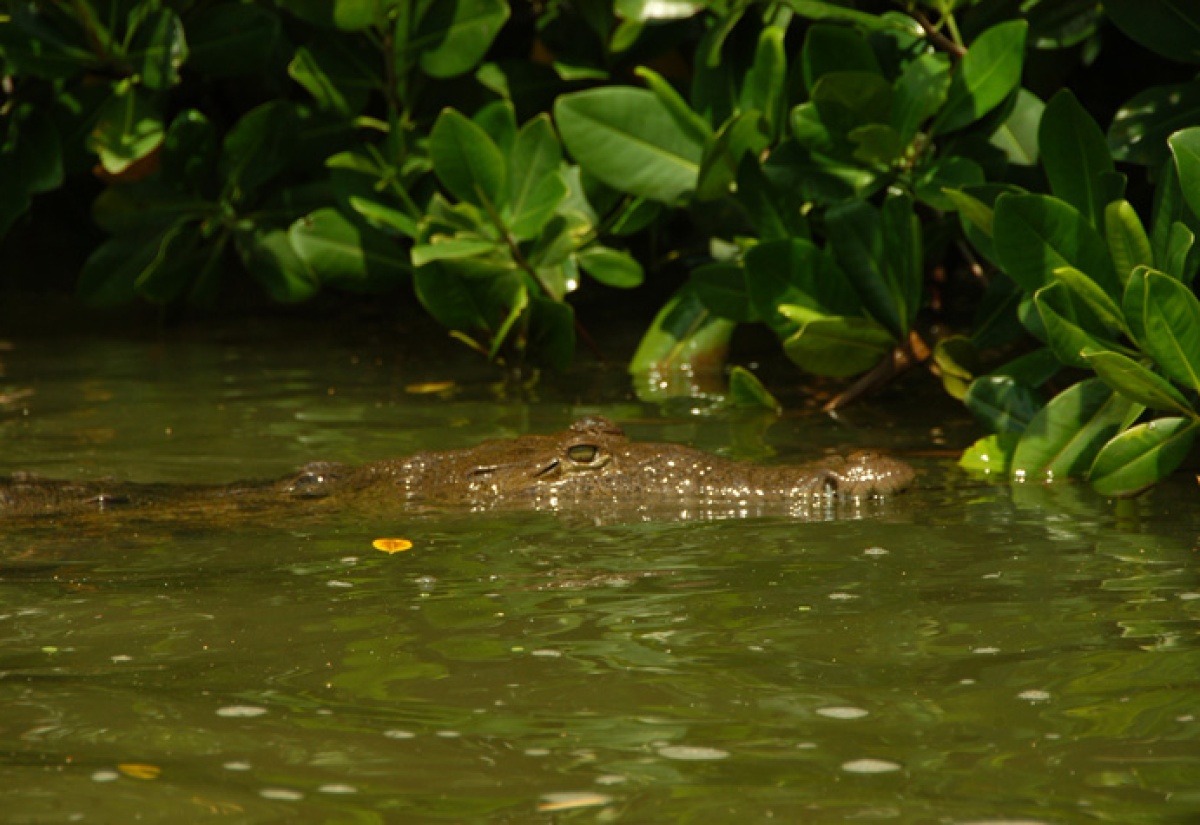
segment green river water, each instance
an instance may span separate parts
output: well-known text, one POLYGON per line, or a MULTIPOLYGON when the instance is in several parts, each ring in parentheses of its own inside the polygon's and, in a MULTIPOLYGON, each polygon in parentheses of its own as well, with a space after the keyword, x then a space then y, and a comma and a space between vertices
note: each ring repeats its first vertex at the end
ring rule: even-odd
MULTIPOLYGON (((1185 823, 1200 822, 1200 497, 1187 478, 1119 507, 1075 486, 1019 487, 970 481, 932 451, 964 445, 973 432, 966 416, 934 421, 919 401, 896 423, 868 403, 837 422, 817 416, 785 416, 766 432, 776 460, 802 460, 857 444, 895 447, 921 467, 920 488, 853 518, 820 522, 765 519, 645 523, 549 513, 339 516, 290 524, 267 520, 231 526, 134 519, 0 522, 0 821, 7 823, 127 822, 468 823, 1185 823), (371 547, 377 537, 409 538, 414 548, 390 555, 371 547)), ((743 456, 765 451, 743 417, 646 406, 632 400, 619 370, 588 370, 540 384, 531 400, 502 399, 479 363, 396 356, 386 340, 324 341, 299 347, 249 333, 163 341, 117 337, 17 338, 0 357, 0 474, 25 469, 56 477, 206 482, 277 476, 315 458, 358 461, 562 427, 582 413, 606 413, 639 439, 672 440, 743 456), (418 383, 454 379, 455 390, 415 394, 418 383)))

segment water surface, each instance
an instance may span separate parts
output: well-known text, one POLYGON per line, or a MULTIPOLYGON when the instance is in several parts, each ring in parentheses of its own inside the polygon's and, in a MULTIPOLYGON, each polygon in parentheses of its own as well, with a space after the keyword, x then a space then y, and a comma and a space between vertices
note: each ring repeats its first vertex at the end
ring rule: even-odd
MULTIPOLYGON (((1076 487, 1030 488, 968 482, 937 459, 919 457, 923 488, 855 517, 811 523, 777 518, 707 522, 619 521, 549 513, 340 516, 300 523, 170 524, 150 519, 79 523, 31 520, 0 526, 0 790, 5 822, 613 822, 1186 823, 1200 818, 1200 599, 1197 490, 1183 481, 1119 508, 1076 487), (388 555, 371 546, 378 537, 406 537, 414 548, 388 555)), ((684 441, 731 454, 799 460, 859 442, 922 453, 969 426, 964 419, 931 424, 917 403, 899 427, 868 406, 841 421, 791 416, 768 429, 733 415, 662 414, 625 396, 623 376, 585 371, 538 387, 532 400, 498 395, 485 370, 393 356, 387 341, 317 341, 306 347, 236 334, 218 341, 91 338, 15 341, 0 382, 0 473, 24 468, 60 477, 216 482, 281 474, 310 459, 363 460, 561 427, 578 415, 599 412, 623 421, 634 437, 684 441)))

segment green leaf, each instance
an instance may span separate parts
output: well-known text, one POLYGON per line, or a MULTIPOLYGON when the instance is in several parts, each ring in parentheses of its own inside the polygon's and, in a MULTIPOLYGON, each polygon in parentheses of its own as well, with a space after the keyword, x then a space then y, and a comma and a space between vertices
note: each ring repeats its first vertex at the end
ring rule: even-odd
POLYGON ((1028 387, 1040 387, 1062 370, 1062 364, 1048 347, 1040 347, 1012 360, 994 370, 992 374, 1007 376, 1028 387))
POLYGON ((978 370, 978 352, 968 337, 955 335, 940 339, 934 347, 933 359, 938 368, 944 389, 953 398, 963 400, 974 377, 978 370))
POLYGON ((1200 7, 1180 0, 1104 0, 1104 10, 1113 22, 1130 38, 1147 48, 1176 61, 1200 63, 1200 7))
POLYGON ((978 440, 965 450, 959 461, 959 466, 965 470, 989 474, 993 473, 1007 475, 1010 470, 1011 463, 1019 438, 1015 433, 1002 433, 987 436, 978 440))
POLYGON ((835 254, 870 314, 886 326, 896 338, 905 337, 907 333, 907 322, 904 302, 887 273, 888 262, 885 257, 883 221, 878 211, 864 201, 851 201, 829 209, 826 215, 826 228, 835 254))
POLYGON ((1200 390, 1200 301, 1188 287, 1165 274, 1150 270, 1144 277, 1144 349, 1171 379, 1194 390, 1200 390))
POLYGON ((272 55, 281 38, 281 25, 278 16, 270 9, 260 5, 240 3, 218 3, 199 6, 188 18, 186 33, 188 48, 188 68, 205 77, 218 78, 261 73, 267 61, 272 55))
POLYGON ((296 254, 317 276, 320 281, 353 290, 372 290, 396 284, 410 269, 407 253, 382 234, 352 222, 335 209, 324 208, 294 222, 289 229, 289 237, 296 254))
MULTIPOLYGON (((1194 127, 1181 130, 1171 135, 1168 141, 1174 158, 1183 195, 1194 215, 1200 216, 1200 127, 1194 127)), ((1200 31, 1197 35, 1198 48, 1200 48, 1200 31)), ((1200 52, 1196 57, 1200 61, 1200 52)))
POLYGON ((447 263, 433 262, 414 270, 414 289, 420 302, 433 318, 450 329, 470 335, 483 335, 490 341, 494 332, 508 315, 511 307, 529 297, 521 277, 516 271, 498 272, 492 277, 478 278, 465 275, 461 269, 447 263))
POLYGON ((929 52, 906 64, 894 84, 893 102, 890 123, 899 133, 901 145, 908 146, 923 124, 935 115, 945 103, 951 83, 950 62, 945 55, 929 52))
POLYGON ((1075 384, 1052 399, 1028 424, 1013 456, 1012 477, 1017 482, 1040 482, 1084 475, 1103 446, 1120 428, 1122 423, 1133 408, 1132 402, 1116 394, 1099 379, 1089 379, 1075 384))
POLYGON ((705 143, 712 135, 712 130, 708 122, 696 112, 692 108, 679 92, 664 78, 656 72, 642 65, 633 70, 635 74, 644 81, 679 128, 690 140, 699 144, 705 143))
POLYGON ((418 234, 417 222, 410 216, 402 211, 377 201, 357 196, 349 196, 347 203, 354 211, 375 226, 396 232, 409 238, 416 238, 418 234))
POLYGON ((696 294, 708 310, 718 317, 741 323, 747 323, 757 320, 748 296, 745 278, 741 267, 733 263, 715 262, 698 266, 691 271, 690 281, 696 294))
POLYGON ((1141 346, 1145 340, 1145 308, 1147 292, 1147 276, 1151 269, 1143 265, 1135 268, 1126 284, 1122 299, 1122 313, 1130 333, 1131 338, 1141 346))
POLYGON ((1115 391, 1133 401, 1150 409, 1173 411, 1195 415, 1186 399, 1169 381, 1152 372, 1137 361, 1115 352, 1090 351, 1084 353, 1084 358, 1102 380, 1115 391))
POLYGON ((605 87, 560 96, 555 104, 555 118, 564 142, 578 163, 588 172, 615 189, 669 203, 676 201, 695 189, 703 145, 686 132, 652 92, 626 87, 605 87))
POLYGON ((525 124, 519 132, 508 160, 508 201, 506 209, 509 231, 519 240, 529 240, 537 236, 568 194, 568 188, 559 171, 562 161, 562 150, 548 115, 541 114, 525 124))
POLYGON ((989 375, 980 377, 972 381, 963 399, 964 403, 984 425, 995 432, 1017 434, 1024 432, 1030 422, 1044 404, 1040 395, 1032 388, 1009 375, 989 375))
POLYGON ((353 53, 347 54, 348 43, 336 42, 330 45, 318 43, 298 48, 287 68, 289 76, 311 94, 320 109, 344 117, 348 117, 360 113, 366 105, 369 94, 379 83, 358 60, 353 53))
POLYGON ((1112 257, 1118 278, 1124 287, 1130 275, 1137 266, 1152 266, 1154 262, 1150 241, 1140 220, 1132 205, 1123 199, 1107 203, 1104 214, 1105 239, 1112 257))
POLYGON ((1038 314, 1045 329, 1048 343, 1060 361, 1071 366, 1086 367, 1085 352, 1111 350, 1113 346, 1112 342, 1103 341, 1085 330, 1078 322, 1065 287, 1058 283, 1038 289, 1033 298, 1038 314))
POLYGON ((160 90, 167 89, 179 83, 179 70, 187 59, 188 49, 185 39, 183 26, 177 15, 169 9, 161 9, 149 13, 140 22, 127 57, 135 67, 143 86, 149 89, 160 90))
POLYGON ((1102 175, 1114 172, 1114 165, 1104 136, 1094 119, 1088 114, 1069 90, 1061 89, 1046 106, 1037 135, 1041 161, 1054 195, 1073 206, 1096 228, 1104 227, 1104 211, 1107 203, 1099 186, 1102 175))
POLYGON ((500 246, 497 241, 454 237, 436 236, 433 243, 414 245, 411 250, 411 261, 413 266, 419 267, 433 261, 453 260, 474 257, 495 252, 500 246))
POLYGON ((643 269, 639 262, 627 253, 602 246, 596 243, 575 253, 575 258, 581 268, 594 279, 607 286, 618 288, 633 288, 641 285, 644 279, 643 269))
POLYGON ((1200 425, 1193 419, 1173 417, 1156 419, 1130 428, 1107 443, 1096 457, 1088 476, 1095 489, 1103 495, 1123 497, 1136 495, 1170 475, 1186 459, 1192 448, 1200 425))
POLYGON ((770 143, 766 122, 758 111, 752 110, 731 117, 706 144, 700 165, 695 196, 697 200, 714 200, 728 195, 733 187, 739 164, 746 156, 756 159, 770 143))
POLYGON ((1120 283, 1103 240, 1098 233, 1076 209, 1061 200, 1043 195, 1027 194, 1003 194, 996 201, 993 226, 995 252, 1004 271, 1026 291, 1032 293, 1049 281, 1054 270, 1061 267, 1074 267, 1089 276, 1110 296, 1114 298, 1120 294, 1120 283))
POLYGON ((724 363, 734 324, 714 316, 702 303, 691 286, 686 284, 665 303, 644 335, 629 366, 629 372, 634 375, 649 376, 657 383, 662 375, 681 370, 693 374, 720 369, 724 363))
MULTIPOLYGON (((835 72, 824 75, 817 82, 812 93, 812 101, 821 122, 830 133, 837 136, 848 136, 851 131, 858 127, 870 124, 887 124, 890 119, 892 104, 892 87, 881 75, 865 72, 835 72)), ((793 113, 793 131, 797 127, 793 113)))
POLYGON ((1114 332, 1124 332, 1125 328, 1121 309, 1113 299, 1107 294, 1089 277, 1073 267, 1060 267, 1053 270, 1052 275, 1055 281, 1064 285, 1090 308, 1102 324, 1114 332))
POLYGON ((435 174, 444 187, 459 200, 481 206, 489 205, 498 208, 504 204, 506 179, 505 158, 498 147, 483 129, 454 109, 444 108, 429 134, 429 151, 435 174))
POLYGON ((779 305, 798 305, 822 315, 836 316, 859 314, 862 305, 845 275, 830 256, 808 240, 793 238, 789 240, 770 241, 759 243, 746 252, 743 262, 748 296, 757 317, 765 321, 780 338, 794 334, 799 327, 778 312, 779 305))
POLYGON ((113 95, 100 111, 90 139, 90 146, 98 154, 104 170, 112 175, 119 175, 133 164, 155 151, 163 143, 165 131, 160 111, 149 95, 131 85, 113 95))
POLYGON ((922 232, 921 225, 914 211, 912 197, 902 192, 894 192, 887 196, 881 209, 885 270, 894 299, 900 303, 903 331, 910 329, 920 309, 924 282, 922 232))
MULTIPOLYGON (((832 316, 813 318, 802 324, 799 331, 784 342, 784 349, 789 358, 803 369, 815 375, 840 378, 852 376, 869 370, 890 354, 897 341, 892 334, 873 320, 859 317, 832 316)), ((785 305, 779 308, 784 313, 793 313, 793 317, 811 317, 811 311, 785 305)))
POLYGON ((506 0, 437 0, 425 5, 425 10, 411 39, 398 38, 400 57, 406 63, 416 54, 422 71, 433 77, 448 78, 464 74, 478 64, 509 17, 510 11, 506 0))
POLYGON ((282 172, 291 160, 298 139, 302 121, 299 113, 294 105, 284 100, 274 100, 256 107, 243 115, 225 135, 220 165, 225 181, 226 197, 235 202, 243 202, 252 198, 263 185, 282 172))
POLYGON ((758 37, 758 46, 755 50, 754 60, 742 80, 742 87, 738 95, 738 108, 744 112, 760 112, 767 123, 767 132, 773 136, 778 133, 784 109, 787 75, 787 57, 784 51, 784 30, 778 26, 767 26, 758 37))
POLYGON ((824 0, 783 0, 783 4, 800 16, 814 20, 836 20, 851 23, 866 31, 897 31, 903 34, 921 31, 915 21, 903 15, 877 15, 849 8, 824 0))
POLYGON ((1019 86, 1023 63, 1025 38, 1028 25, 1024 20, 1012 20, 989 28, 972 43, 959 65, 952 81, 945 106, 933 124, 932 132, 941 133, 957 130, 973 123, 998 106, 1019 86))
POLYGON ((989 144, 1002 152, 1009 163, 1019 166, 1035 166, 1038 161, 1037 132, 1045 106, 1039 97, 1023 88, 1018 90, 1010 113, 991 135, 989 144))
POLYGON ((247 271, 251 273, 273 300, 286 303, 297 302, 309 299, 319 290, 319 281, 312 269, 296 252, 290 241, 288 232, 281 229, 265 229, 257 227, 251 231, 237 234, 234 240, 247 271))
POLYGON ((733 406, 738 408, 765 409, 778 414, 782 411, 782 406, 754 374, 742 367, 736 366, 731 370, 729 396, 733 406))
POLYGON ((861 72, 882 75, 880 65, 866 38, 856 30, 842 25, 817 24, 807 27, 800 57, 805 88, 811 91, 823 75, 837 72, 861 72))
POLYGON ((992 238, 993 230, 994 210, 982 201, 961 190, 945 189, 944 193, 954 206, 960 217, 964 226, 971 225, 988 237, 992 238))
POLYGON ((1178 221, 1171 225, 1163 264, 1165 272, 1181 282, 1190 284, 1195 272, 1196 266, 1195 259, 1192 253, 1195 242, 1195 235, 1189 227, 1178 221))
POLYGON ((157 256, 163 232, 138 232, 115 236, 99 246, 88 258, 81 271, 77 291, 81 299, 93 306, 112 306, 127 303, 137 297, 136 281, 157 256))
POLYGON ((1186 83, 1154 86, 1145 89, 1124 103, 1117 112, 1109 129, 1108 138, 1115 160, 1141 164, 1156 169, 1168 158, 1169 149, 1168 138, 1174 132, 1200 122, 1200 79, 1194 79, 1186 83))
POLYGON ((504 155, 511 156, 516 141, 517 131, 515 108, 510 100, 493 100, 480 108, 470 117, 471 121, 482 128, 504 155))

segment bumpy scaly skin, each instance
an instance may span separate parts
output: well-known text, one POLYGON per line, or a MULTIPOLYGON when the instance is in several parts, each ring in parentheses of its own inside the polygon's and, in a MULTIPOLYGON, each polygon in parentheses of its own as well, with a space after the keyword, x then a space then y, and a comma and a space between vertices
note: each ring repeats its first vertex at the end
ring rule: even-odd
POLYGON ((184 488, 99 482, 69 483, 19 476, 0 482, 0 515, 76 512, 133 507, 181 508, 202 514, 206 511, 258 511, 279 504, 321 501, 330 506, 380 511, 399 506, 480 510, 495 509, 647 510, 664 507, 693 508, 695 512, 735 512, 771 505, 811 506, 840 499, 870 499, 902 491, 913 481, 913 469, 900 460, 865 451, 795 466, 761 466, 719 458, 682 445, 631 442, 615 423, 594 415, 580 420, 561 433, 487 442, 464 450, 419 453, 404 459, 379 461, 356 467, 317 462, 280 481, 215 488, 184 488))

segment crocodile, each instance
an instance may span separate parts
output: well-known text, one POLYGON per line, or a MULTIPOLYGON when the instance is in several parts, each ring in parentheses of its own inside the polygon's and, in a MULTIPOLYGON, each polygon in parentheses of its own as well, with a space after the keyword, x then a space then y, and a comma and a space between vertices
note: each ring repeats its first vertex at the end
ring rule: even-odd
POLYGON ((385 513, 397 510, 465 510, 522 509, 653 513, 673 509, 685 513, 742 515, 763 511, 795 512, 837 502, 877 499, 902 491, 911 484, 915 471, 902 460, 875 452, 857 452, 845 457, 831 456, 800 465, 765 466, 718 457, 684 445, 631 441, 617 424, 602 416, 587 416, 558 433, 486 441, 469 448, 420 454, 356 465, 316 461, 279 480, 215 486, 132 483, 112 481, 60 481, 19 473, 0 481, 0 517, 120 511, 218 516, 232 512, 255 513, 284 507, 324 510, 360 510, 385 513))

